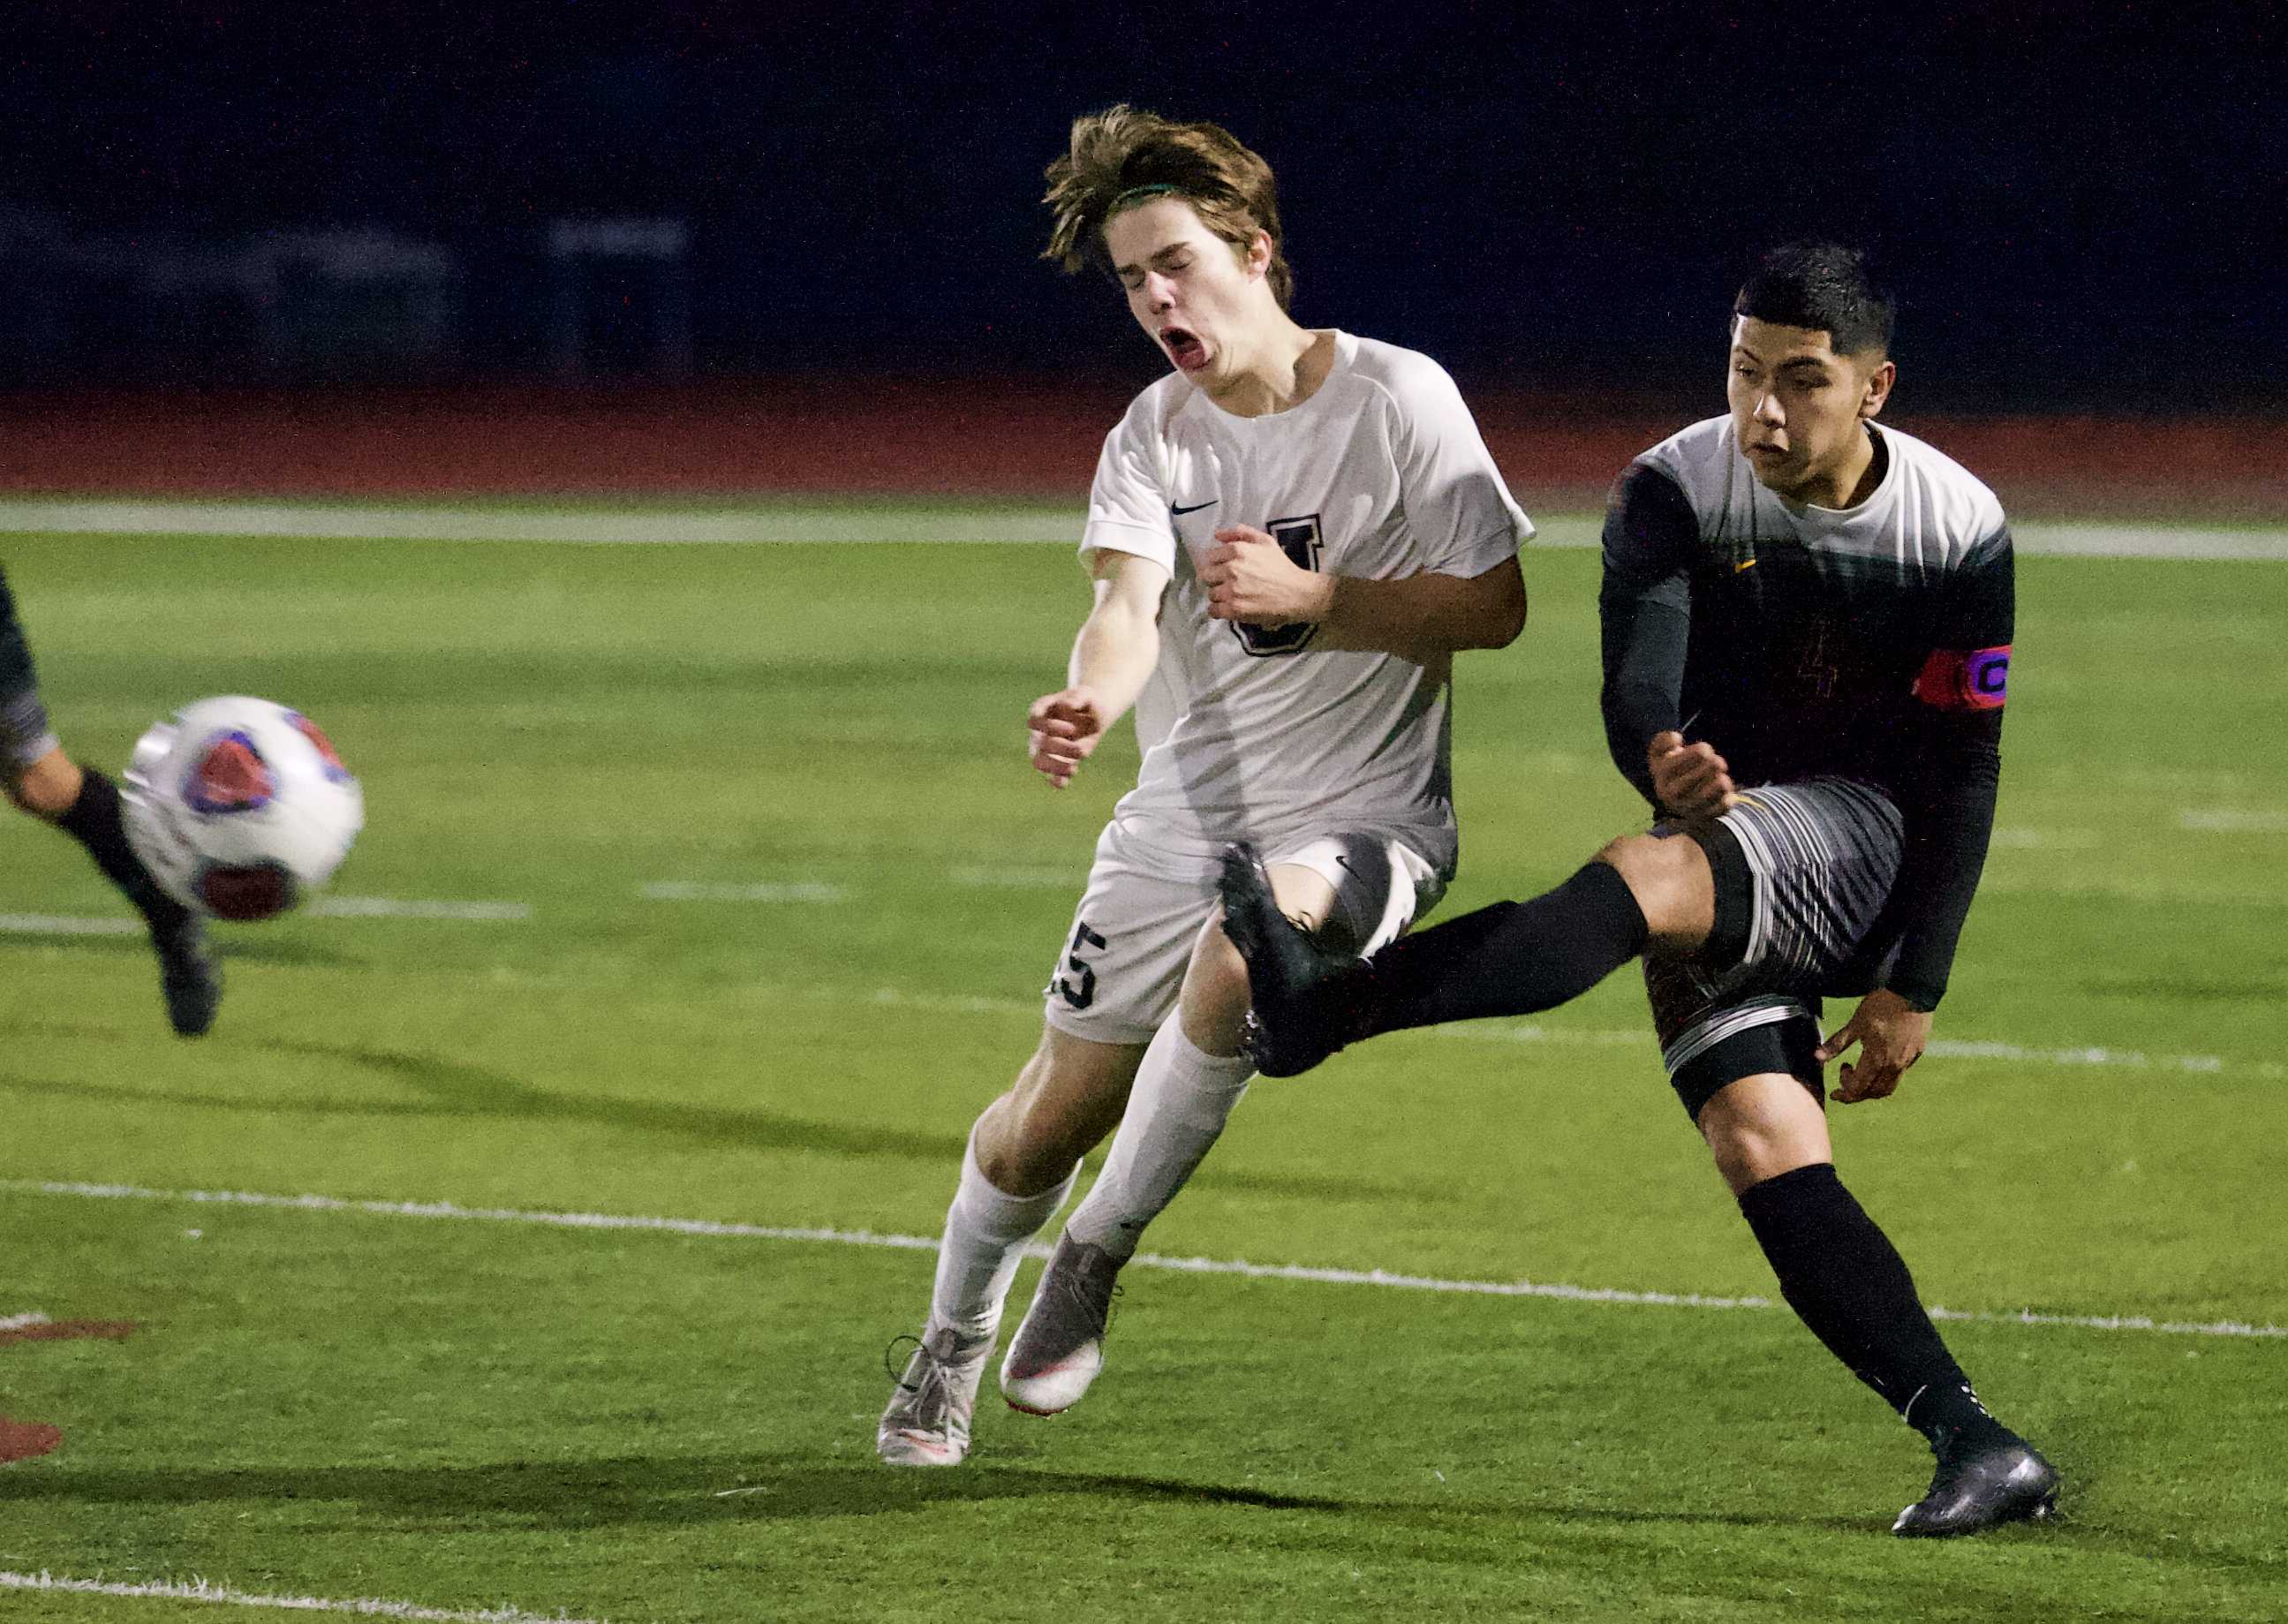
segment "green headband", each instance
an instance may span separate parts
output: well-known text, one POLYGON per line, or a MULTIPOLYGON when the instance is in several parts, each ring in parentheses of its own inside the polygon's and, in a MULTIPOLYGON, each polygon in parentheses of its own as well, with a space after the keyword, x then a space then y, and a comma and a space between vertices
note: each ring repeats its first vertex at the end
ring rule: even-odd
POLYGON ((1156 196, 1178 193, 1180 189, 1172 183, 1155 183, 1133 187, 1120 193, 1113 199, 1107 211, 1108 216, 1119 211, 1126 206, 1156 196))

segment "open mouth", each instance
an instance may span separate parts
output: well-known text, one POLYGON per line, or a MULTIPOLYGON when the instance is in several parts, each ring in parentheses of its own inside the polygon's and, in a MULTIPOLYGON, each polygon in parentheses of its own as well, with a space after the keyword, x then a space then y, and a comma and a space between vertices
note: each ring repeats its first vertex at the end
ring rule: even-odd
POLYGON ((1177 327, 1161 329, 1158 337, 1171 360, 1180 370, 1190 371, 1204 364, 1206 359, 1206 346, 1199 337, 1188 330, 1177 327))

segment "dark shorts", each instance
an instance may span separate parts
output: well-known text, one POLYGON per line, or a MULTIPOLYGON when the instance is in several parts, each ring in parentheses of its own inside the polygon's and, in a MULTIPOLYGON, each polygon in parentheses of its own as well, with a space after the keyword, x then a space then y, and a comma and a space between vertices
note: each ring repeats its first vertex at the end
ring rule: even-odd
POLYGON ((1886 792, 1857 780, 1819 778, 1747 791, 1734 808, 1712 824, 1658 825, 1656 836, 1688 835, 1707 851, 1716 882, 1716 923, 1709 940, 1693 954, 1648 953, 1643 968, 1665 1067, 1684 1106, 1696 1118, 1712 1094, 1740 1078, 1770 1072, 1793 1075, 1823 1098, 1817 1049, 1822 995, 1855 996, 1879 985, 1898 943, 1883 919, 1903 852, 1903 818, 1886 792))
POLYGON ((58 745, 40 698, 30 650, 22 632, 4 573, 0 573, 0 770, 12 774, 37 760, 58 745))

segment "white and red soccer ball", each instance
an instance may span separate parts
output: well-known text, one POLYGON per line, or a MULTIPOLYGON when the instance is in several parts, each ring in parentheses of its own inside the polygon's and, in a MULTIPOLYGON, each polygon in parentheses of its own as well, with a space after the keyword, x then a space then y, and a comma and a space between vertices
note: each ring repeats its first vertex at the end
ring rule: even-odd
POLYGON ((277 703, 246 696, 201 699, 151 728, 138 743, 125 774, 126 823, 131 845, 170 896, 203 914, 237 921, 266 919, 289 911, 330 879, 346 856, 363 824, 362 790, 322 732, 302 714, 277 703))

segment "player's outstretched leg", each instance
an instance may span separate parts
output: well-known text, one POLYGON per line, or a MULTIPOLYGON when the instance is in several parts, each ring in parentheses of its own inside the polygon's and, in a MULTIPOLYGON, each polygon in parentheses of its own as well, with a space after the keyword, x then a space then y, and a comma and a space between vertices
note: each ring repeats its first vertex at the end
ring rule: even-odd
POLYGON ((1522 903, 1498 903, 1395 941, 1365 962, 1329 954, 1281 914, 1257 854, 1243 842, 1226 848, 1219 884, 1226 931, 1247 962, 1253 1007, 1246 1033, 1249 1050, 1266 1076, 1286 1077, 1308 1070, 1348 1043, 1383 1032, 1474 1018, 1537 1013, 1577 998, 1646 949, 1651 925, 1629 881, 1613 863, 1593 859, 1556 888, 1522 903))
POLYGON ((1370 984, 1364 960, 1328 951, 1288 919, 1277 903, 1267 872, 1251 843, 1227 845, 1222 855, 1219 889, 1223 909, 1223 928, 1247 965, 1251 1006, 1246 1026, 1245 1047, 1258 1071, 1274 1078, 1291 1077, 1311 1070, 1364 1031, 1363 1017, 1370 984))
POLYGON ((1103 1366, 1102 1348, 1119 1271, 1125 1260, 1066 1233, 1060 1239, 1004 1362, 1000 1380, 1005 1397, 1013 1408, 1037 1415, 1056 1415, 1079 1401, 1103 1366))

